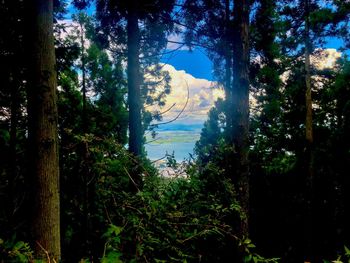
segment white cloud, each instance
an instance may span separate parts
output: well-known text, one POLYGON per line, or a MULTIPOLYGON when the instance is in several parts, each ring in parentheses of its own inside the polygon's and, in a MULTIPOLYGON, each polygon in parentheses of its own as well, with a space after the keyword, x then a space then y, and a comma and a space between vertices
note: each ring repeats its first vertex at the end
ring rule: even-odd
POLYGON ((189 50, 189 49, 186 45, 182 44, 178 44, 180 43, 184 43, 184 41, 181 33, 179 34, 172 34, 168 37, 168 41, 166 49, 169 50, 189 50))
POLYGON ((60 30, 59 29, 59 33, 58 37, 63 38, 61 39, 66 39, 67 37, 73 33, 74 29, 78 27, 78 24, 71 19, 64 19, 62 20, 58 20, 57 23, 59 26, 63 26, 65 28, 60 30))
POLYGON ((343 54, 335 49, 328 48, 330 49, 319 49, 315 50, 311 56, 311 62, 318 70, 329 69, 334 68, 336 62, 341 56, 343 54))
POLYGON ((174 119, 181 111, 185 106, 189 89, 189 98, 188 103, 184 111, 177 120, 177 122, 186 123, 202 123, 206 120, 208 112, 215 102, 219 97, 224 98, 224 92, 217 87, 217 83, 209 80, 196 78, 182 70, 177 70, 171 65, 165 64, 162 70, 168 71, 172 79, 170 83, 172 89, 166 100, 166 105, 161 109, 154 107, 153 110, 164 111, 169 108, 175 103, 174 107, 163 115, 163 121, 168 121, 174 119))
MULTIPOLYGON (((310 59, 311 64, 318 70, 331 69, 335 67, 336 67, 336 63, 339 58, 341 58, 342 55, 343 54, 335 49, 329 48, 327 49, 317 49, 311 54, 310 59)), ((283 73, 280 77, 283 83, 286 83, 292 71, 288 70, 283 73)), ((300 59, 305 57, 300 57, 302 58, 297 58, 300 59)))

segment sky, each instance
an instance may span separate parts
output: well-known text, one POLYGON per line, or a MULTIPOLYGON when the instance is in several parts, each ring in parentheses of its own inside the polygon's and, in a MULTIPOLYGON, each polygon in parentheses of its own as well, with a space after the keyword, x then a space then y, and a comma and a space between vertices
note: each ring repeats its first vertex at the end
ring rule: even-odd
MULTIPOLYGON (((186 134, 193 137, 192 142, 178 143, 167 143, 157 144, 147 143, 146 148, 151 159, 157 159, 164 156, 166 151, 170 152, 176 151, 175 156, 178 162, 188 157, 188 153, 191 152, 197 137, 210 109, 214 106, 214 102, 219 98, 224 96, 224 92, 218 88, 213 75, 213 65, 202 48, 195 48, 191 51, 185 46, 169 42, 164 53, 169 53, 161 58, 160 62, 164 64, 163 69, 168 71, 171 77, 170 83, 172 91, 167 97, 166 105, 161 109, 154 108, 153 110, 157 110, 164 111, 172 107, 165 115, 164 113, 162 123, 175 119, 177 120, 166 125, 159 125, 157 139, 162 139, 168 130, 171 131, 171 137, 178 133, 181 138, 181 131, 186 130, 186 134), (186 108, 185 106, 188 92, 189 90, 189 98, 186 108), (185 107, 183 113, 177 118, 177 116, 185 107)), ((341 55, 335 50, 342 46, 342 42, 336 39, 328 38, 326 48, 333 48, 320 64, 320 67, 327 66, 332 66, 336 58, 341 55)), ((181 35, 170 35, 169 40, 177 42, 183 42, 181 35)), ((87 14, 94 14, 94 7, 90 7, 87 14)), ((68 14, 72 14, 76 11, 70 6, 68 14)))
MULTIPOLYGON (((169 43, 166 49, 166 54, 170 51, 175 51, 167 54, 162 57, 160 62, 165 64, 164 69, 168 70, 172 79, 171 83, 172 90, 171 94, 167 97, 167 102, 163 111, 176 104, 164 117, 164 121, 169 121, 177 116, 184 106, 187 99, 187 90, 189 87, 189 101, 184 112, 175 122, 179 124, 197 124, 204 123, 207 117, 207 113, 214 104, 216 99, 223 96, 223 91, 218 89, 212 73, 213 69, 213 65, 207 56, 204 49, 200 48, 196 48, 190 50, 185 46, 180 46, 174 43, 169 43)), ((343 43, 336 39, 328 39, 325 47, 338 49, 343 43)), ((183 42, 180 35, 171 35, 168 40, 183 42)), ((68 8, 68 15, 72 15, 75 11, 71 4, 68 8)), ((92 14, 95 8, 91 6, 86 13, 92 14)))
MULTIPOLYGON (((175 118, 184 107, 184 112, 176 119, 175 124, 203 124, 207 117, 209 110, 213 107, 214 103, 219 97, 223 98, 224 94, 217 84, 214 80, 212 63, 206 54, 204 49, 196 47, 190 50, 185 46, 169 42, 166 48, 166 55, 162 56, 160 62, 165 64, 164 69, 168 71, 172 79, 170 83, 172 89, 171 93, 167 96, 167 102, 163 109, 167 109, 175 103, 177 104, 163 116, 163 122, 171 120, 175 118), (189 89, 189 100, 186 107, 187 93, 189 89)), ((183 42, 181 35, 169 35, 169 40, 177 42, 183 42)))
MULTIPOLYGON (((172 78, 171 84, 172 90, 171 94, 167 98, 167 102, 163 109, 154 108, 153 110, 158 110, 163 111, 171 107, 174 103, 176 104, 167 114, 163 116, 163 122, 171 120, 177 116, 179 112, 183 109, 187 98, 187 84, 190 91, 188 104, 184 111, 176 121, 176 124, 202 124, 206 119, 208 112, 213 105, 215 100, 219 97, 223 97, 223 92, 217 89, 212 72, 212 63, 206 55, 204 50, 200 48, 194 48, 190 50, 185 46, 180 46, 177 44, 169 43, 166 48, 166 52, 173 51, 165 55, 161 58, 160 62, 167 65, 163 68, 168 70, 172 78)), ((65 21, 69 21, 72 14, 78 11, 69 3, 67 16, 65 21)), ((183 42, 181 35, 171 35, 168 40, 183 42)), ((87 9, 87 14, 93 14, 95 10, 93 5, 87 9)))
POLYGON ((191 51, 182 49, 183 50, 177 50, 173 53, 169 55, 163 57, 161 60, 162 63, 171 64, 174 68, 179 70, 183 70, 192 75, 193 77, 197 78, 211 80, 215 79, 212 73, 212 63, 206 55, 204 49, 197 48, 191 51))
POLYGON ((163 122, 169 121, 173 119, 184 109, 183 113, 177 118, 176 122, 186 124, 198 124, 202 123, 206 120, 208 112, 215 102, 219 97, 223 98, 224 94, 222 90, 218 88, 216 82, 214 82, 204 78, 198 78, 193 75, 197 74, 195 69, 192 75, 185 70, 180 70, 169 63, 163 66, 163 70, 167 71, 171 77, 170 85, 171 87, 171 93, 167 96, 166 103, 162 110, 155 107, 152 109, 163 111, 172 107, 170 111, 166 112, 163 116, 163 122), (186 103, 188 96, 188 102, 186 103), (175 107, 171 106, 175 104, 175 107))

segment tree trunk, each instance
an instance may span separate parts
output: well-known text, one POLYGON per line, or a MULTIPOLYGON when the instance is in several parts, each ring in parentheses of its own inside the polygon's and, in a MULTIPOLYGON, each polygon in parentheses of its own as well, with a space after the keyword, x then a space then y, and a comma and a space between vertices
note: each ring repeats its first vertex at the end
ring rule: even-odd
POLYGON ((249 167, 248 163, 249 143, 249 4, 248 0, 234 0, 234 18, 235 26, 233 44, 233 80, 232 93, 233 115, 233 140, 235 151, 235 162, 237 169, 235 173, 238 177, 233 179, 236 182, 238 198, 246 217, 242 222, 241 227, 241 234, 247 236, 249 232, 248 225, 249 203, 249 167))
MULTIPOLYGON (((17 143, 18 121, 20 113, 20 97, 19 93, 20 93, 18 80, 18 76, 15 73, 13 78, 12 73, 10 73, 9 83, 11 90, 11 104, 10 135, 9 147, 10 163, 10 176, 8 182, 8 186, 9 208, 9 217, 10 223, 13 223, 13 217, 16 210, 15 184, 18 174, 17 151, 17 143)), ((18 71, 17 67, 15 70, 18 71)))
POLYGON ((85 60, 86 62, 85 55, 85 36, 84 38, 85 33, 84 28, 83 21, 79 21, 80 25, 80 29, 81 53, 81 61, 82 81, 82 94, 83 98, 82 118, 82 125, 83 133, 86 133, 87 131, 87 108, 86 103, 87 105, 86 90, 86 69, 85 60))
POLYGON ((127 73, 128 83, 128 95, 129 117, 129 151, 136 156, 140 156, 142 152, 142 135, 141 112, 140 78, 140 66, 139 59, 140 41, 137 10, 136 11, 137 1, 135 0, 129 0, 131 1, 127 18, 127 38, 128 53, 127 51, 128 61, 127 73))
POLYGON ((306 155, 305 162, 307 186, 307 230, 307 238, 308 255, 309 259, 313 261, 313 219, 314 179, 313 156, 313 132, 312 109, 312 92, 311 83, 310 60, 311 47, 310 34, 309 17, 310 13, 309 6, 309 0, 304 0, 305 6, 305 30, 304 34, 305 46, 305 84, 306 88, 305 93, 306 110, 305 127, 305 136, 306 142, 305 153, 306 155))
MULTIPOLYGON (((90 231, 89 224, 90 226, 89 213, 89 176, 89 166, 88 168, 89 153, 88 142, 81 140, 79 147, 79 157, 80 173, 83 190, 82 193, 82 202, 83 206, 82 221, 82 246, 86 254, 87 255, 91 256, 90 236, 89 235, 90 231)), ((80 14, 78 19, 80 30, 81 57, 81 64, 82 80, 81 84, 82 98, 82 133, 84 137, 88 132, 87 104, 86 71, 85 41, 85 29, 84 18, 80 14)))
POLYGON ((59 178, 58 146, 57 123, 56 87, 57 85, 55 63, 55 56, 53 30, 53 1, 30 0, 29 5, 30 33, 28 41, 30 53, 29 58, 29 77, 28 96, 29 106, 28 110, 29 116, 29 133, 30 143, 31 168, 34 200, 33 207, 33 216, 31 225, 33 237, 35 244, 35 257, 53 261, 59 262, 61 253, 60 242, 60 221, 59 178))
POLYGON ((305 134, 307 143, 312 146, 313 140, 313 135, 312 114, 312 106, 311 83, 310 62, 310 57, 311 43, 309 33, 309 1, 305 0, 306 9, 305 20, 305 77, 306 91, 305 95, 306 103, 306 119, 305 124, 306 128, 306 132, 305 134))
POLYGON ((226 44, 225 57, 225 87, 226 109, 226 121, 227 137, 229 141, 230 145, 232 142, 232 87, 231 83, 232 75, 232 61, 231 38, 232 38, 231 34, 230 11, 230 0, 225 0, 225 40, 226 44))

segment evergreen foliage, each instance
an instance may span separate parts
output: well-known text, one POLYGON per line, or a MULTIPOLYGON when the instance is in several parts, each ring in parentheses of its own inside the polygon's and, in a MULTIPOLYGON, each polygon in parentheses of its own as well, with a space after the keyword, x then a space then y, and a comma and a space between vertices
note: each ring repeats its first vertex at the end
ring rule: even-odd
POLYGON ((65 18, 72 12, 65 1, 54 1, 54 12, 40 13, 53 18, 53 29, 49 22, 36 24, 28 11, 41 1, 2 0, 0 6, 0 262, 42 262, 61 258, 62 262, 300 262, 333 259, 337 262, 349 260, 350 182, 347 163, 350 159, 350 62, 348 58, 350 1, 292 0, 233 0, 123 1, 101 0, 96 1, 78 0, 72 2, 77 9, 71 20, 65 18), (152 161, 148 159, 144 147, 146 129, 155 134, 155 121, 162 121, 162 112, 148 110, 155 105, 163 107, 171 91, 169 74, 160 62, 162 53, 177 52, 166 50, 168 38, 176 32, 190 49, 200 48, 212 60, 217 84, 225 91, 225 98, 218 100, 210 111, 194 150, 194 156, 186 163, 178 164, 172 155, 167 155, 167 167, 183 173, 170 178, 162 177, 152 161), (50 176, 60 173, 60 216, 51 209, 41 210, 58 191, 51 176, 34 185, 35 179, 51 169, 50 176), (331 58, 332 52, 326 49, 329 40, 335 40, 341 44, 341 54, 327 67, 321 67, 319 62, 331 58), (37 222, 58 224, 59 218, 62 252, 60 257, 58 236, 39 229, 37 222), (51 139, 31 140, 34 135, 44 133, 50 124, 59 133, 51 139), (56 142, 58 147, 59 169, 56 161, 46 153, 56 142), (38 63, 53 70, 44 78, 34 78, 40 70, 38 63), (49 35, 36 36, 41 41, 33 41, 34 33, 45 25, 49 35), (306 141, 306 127, 311 124, 313 139, 311 147, 306 141), (44 163, 50 168, 33 172, 33 164, 44 163), (306 116, 311 101, 312 122, 307 123, 306 116), (312 101, 306 95, 308 79, 311 86, 312 101), (47 199, 33 199, 37 193, 47 193, 47 199), (131 141, 142 148, 126 150, 131 141), (55 116, 55 89, 57 93, 57 124, 55 116), (44 100, 50 105, 44 110, 40 105, 44 100), (311 63, 306 67, 308 56, 311 63), (53 59, 54 48, 56 67, 53 59))

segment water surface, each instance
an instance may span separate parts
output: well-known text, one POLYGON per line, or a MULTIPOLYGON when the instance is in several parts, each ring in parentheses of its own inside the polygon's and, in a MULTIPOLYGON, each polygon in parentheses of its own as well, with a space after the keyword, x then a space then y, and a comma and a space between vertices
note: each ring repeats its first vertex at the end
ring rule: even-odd
POLYGON ((149 160, 156 160, 164 157, 166 153, 171 154, 174 152, 175 159, 179 162, 189 158, 189 154, 193 154, 193 149, 197 140, 199 139, 202 124, 198 125, 175 124, 171 125, 166 125, 162 127, 157 130, 157 135, 154 139, 150 136, 146 136, 148 142, 145 146, 149 160))

